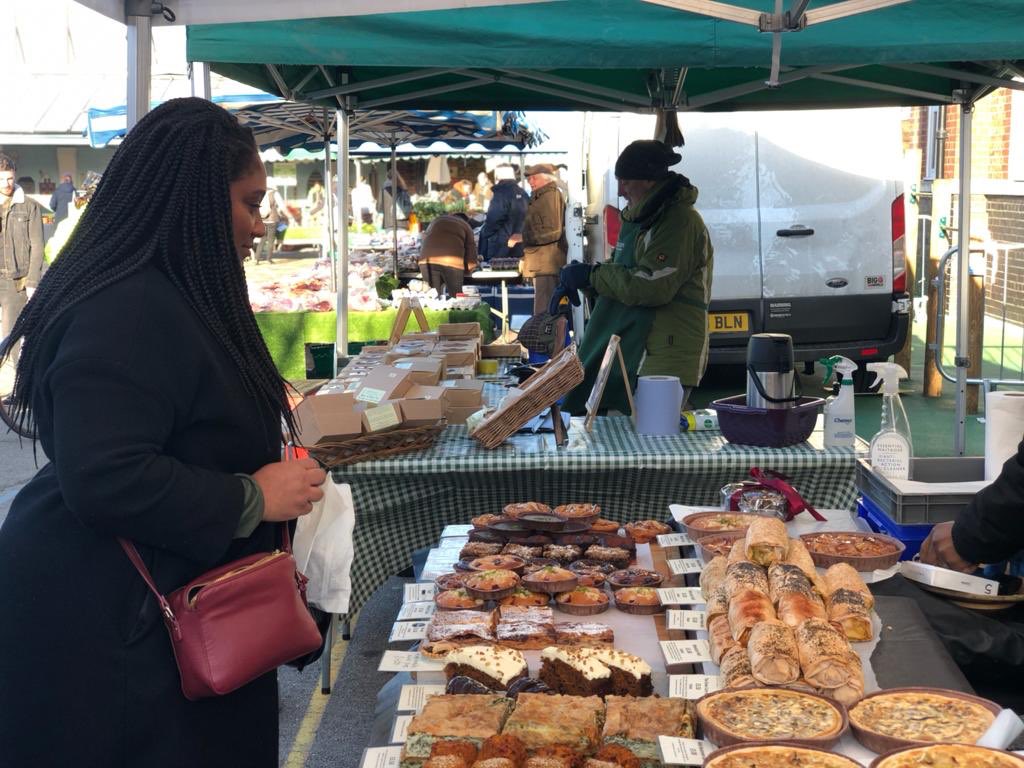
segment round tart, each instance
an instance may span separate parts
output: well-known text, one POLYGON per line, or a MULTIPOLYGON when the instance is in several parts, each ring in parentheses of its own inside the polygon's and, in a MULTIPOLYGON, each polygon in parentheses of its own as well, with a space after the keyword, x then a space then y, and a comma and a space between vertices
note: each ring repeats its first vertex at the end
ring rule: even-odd
POLYGON ((744 531, 759 516, 737 512, 713 511, 693 513, 684 517, 682 523, 688 535, 695 541, 707 535, 729 531, 744 531))
POLYGON ((617 608, 624 612, 639 615, 649 615, 664 612, 664 606, 662 605, 655 589, 650 587, 625 587, 613 592, 617 608))
POLYGON ((598 520, 601 510, 599 505, 591 504, 575 503, 577 504, 565 504, 554 508, 553 514, 566 520, 576 521, 590 525, 598 520))
POLYGON ((519 586, 509 595, 500 600, 500 605, 527 606, 547 606, 550 600, 550 595, 546 593, 531 591, 521 586, 519 586))
POLYGON ((577 572, 578 584, 582 586, 599 588, 603 588, 606 580, 604 574, 596 571, 592 571, 588 572, 582 573, 577 572))
POLYGON ((789 768, 797 766, 804 766, 816 768, 860 768, 860 763, 841 755, 816 748, 785 744, 765 743, 739 744, 719 749, 709 755, 703 764, 704 768, 789 768))
POLYGON ((438 576, 435 580, 435 585, 439 591, 443 591, 463 588, 467 572, 453 572, 438 576))
POLYGON ((577 586, 578 582, 576 574, 564 568, 557 566, 547 566, 524 576, 523 583, 530 590, 554 594, 571 590, 577 586))
POLYGON ((618 522, 602 518, 598 518, 591 526, 590 530, 596 533, 606 533, 617 534, 621 526, 618 522))
POLYGON ((902 747, 925 745, 940 742, 952 742, 974 744, 993 722, 1000 709, 999 705, 985 699, 951 690, 909 687, 880 691, 866 696, 849 709, 850 726, 858 741, 871 750, 880 753, 902 747))
POLYGON ((470 522, 474 528, 487 528, 491 523, 499 522, 504 519, 501 515, 487 513, 472 518, 470 522))
POLYGON ((933 745, 909 747, 879 756, 870 764, 870 768, 919 768, 923 766, 932 766, 938 768, 945 766, 955 766, 959 768, 1024 768, 1024 759, 1010 752, 965 744, 937 744, 933 745))
POLYGON ((462 572, 469 572, 475 570, 470 567, 471 560, 463 559, 455 562, 452 567, 455 571, 462 572))
POLYGON ((519 584, 519 576, 511 570, 498 569, 475 572, 467 576, 464 589, 470 596, 486 600, 498 600, 511 594, 519 584))
POLYGON ((517 519, 527 514, 535 514, 548 515, 552 514, 552 510, 548 505, 538 502, 520 502, 506 505, 503 509, 503 513, 507 518, 517 519))
POLYGON ((664 578, 660 573, 641 568, 634 567, 615 571, 608 575, 607 580, 612 589, 616 590, 625 587, 657 587, 663 582, 664 578))
POLYGON ((897 539, 877 533, 828 531, 801 535, 802 540, 816 566, 826 568, 840 562, 848 563, 861 572, 890 568, 897 562, 905 549, 905 545, 897 539))
POLYGON ((439 608, 447 610, 453 610, 478 609, 483 607, 484 603, 483 599, 470 595, 468 591, 464 588, 451 589, 438 593, 435 597, 435 603, 439 608))
POLYGON ((525 564, 525 558, 507 554, 498 554, 475 558, 469 562, 470 569, 476 571, 484 571, 503 570, 512 571, 516 573, 521 573, 525 564))
POLYGON ((578 586, 573 590, 557 594, 555 598, 555 605, 558 610, 574 615, 583 616, 598 614, 607 610, 609 606, 609 598, 604 591, 592 587, 578 586))
POLYGON ((640 544, 649 543, 659 535, 670 533, 672 529, 667 524, 654 520, 642 520, 636 522, 625 524, 626 535, 632 539, 635 543, 640 544))
POLYGON ((599 573, 604 576, 608 576, 611 573, 616 570, 614 565, 606 561, 590 559, 579 559, 569 564, 568 568, 578 574, 589 573, 599 573))
POLYGON ((704 562, 708 563, 716 556, 728 557, 736 541, 745 538, 745 531, 730 531, 708 535, 699 539, 695 540, 695 544, 704 562))
POLYGON ((845 709, 839 703, 816 694, 778 688, 745 688, 741 689, 727 689, 706 695, 697 702, 697 714, 700 720, 705 738, 718 746, 722 746, 751 741, 783 741, 807 746, 828 747, 836 743, 845 731, 847 726, 845 709))

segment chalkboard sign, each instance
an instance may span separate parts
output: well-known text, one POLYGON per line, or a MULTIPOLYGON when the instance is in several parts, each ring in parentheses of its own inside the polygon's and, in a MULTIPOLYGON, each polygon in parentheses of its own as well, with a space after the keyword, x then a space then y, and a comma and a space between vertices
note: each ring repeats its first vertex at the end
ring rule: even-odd
POLYGON ((593 421, 597 414, 611 372, 617 361, 619 366, 634 422, 636 418, 636 410, 629 382, 629 378, 620 345, 621 339, 618 335, 611 335, 607 347, 590 394, 586 402, 586 418, 584 424, 585 428, 588 432, 592 430, 593 421))

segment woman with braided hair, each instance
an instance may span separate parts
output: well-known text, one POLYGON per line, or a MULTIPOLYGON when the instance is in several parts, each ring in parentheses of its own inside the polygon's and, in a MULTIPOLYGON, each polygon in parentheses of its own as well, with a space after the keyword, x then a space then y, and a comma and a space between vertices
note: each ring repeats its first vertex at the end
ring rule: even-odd
POLYGON ((198 702, 186 701, 157 604, 116 540, 120 536, 133 540, 161 592, 170 592, 217 564, 277 547, 278 524, 308 514, 326 476, 311 460, 281 462, 282 426, 294 430, 284 382, 271 361, 249 306, 242 261, 264 229, 258 212, 267 181, 252 135, 224 110, 202 99, 180 99, 165 103, 143 118, 120 145, 79 224, 0 348, 0 361, 23 341, 13 396, 12 414, 24 424, 31 413, 37 441, 49 461, 18 495, 0 531, 0 650, 0 762, 13 766, 143 767, 182 766, 278 766, 277 676, 271 673, 228 695, 198 702))

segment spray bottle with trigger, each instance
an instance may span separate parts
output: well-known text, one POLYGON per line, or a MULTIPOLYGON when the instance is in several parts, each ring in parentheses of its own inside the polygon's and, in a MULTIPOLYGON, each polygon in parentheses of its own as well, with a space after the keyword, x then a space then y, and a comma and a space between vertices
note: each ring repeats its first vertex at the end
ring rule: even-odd
POLYGON ((827 398, 824 410, 824 448, 843 447, 854 447, 856 440, 853 374, 856 370, 857 364, 842 356, 837 355, 819 360, 826 369, 825 381, 828 382, 834 369, 839 372, 840 387, 837 395, 827 398))
POLYGON ((899 364, 887 362, 867 364, 868 370, 875 373, 882 382, 882 395, 881 424, 880 429, 870 441, 870 459, 872 467, 882 475, 895 480, 910 480, 913 453, 909 421, 898 392, 899 379, 909 376, 899 364))

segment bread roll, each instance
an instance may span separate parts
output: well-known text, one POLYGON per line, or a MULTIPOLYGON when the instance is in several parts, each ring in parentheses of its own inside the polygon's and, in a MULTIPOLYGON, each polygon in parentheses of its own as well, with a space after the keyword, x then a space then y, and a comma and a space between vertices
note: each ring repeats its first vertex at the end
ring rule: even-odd
POLYGON ((732 597, 729 602, 728 620, 731 633, 734 640, 742 646, 746 646, 751 631, 756 624, 768 620, 774 620, 776 616, 774 609, 768 597, 762 593, 752 590, 745 590, 732 597))
POLYGON ((728 613, 729 602, 725 592, 724 587, 720 586, 707 598, 706 611, 706 619, 709 626, 713 619, 719 616, 726 617, 728 613))
POLYGON ((719 615, 708 622, 709 647, 712 660, 716 665, 720 665, 722 658, 727 651, 738 645, 731 635, 727 616, 719 615))
POLYGON ((852 642, 866 642, 871 640, 873 634, 869 609, 862 593, 849 589, 842 588, 833 592, 830 597, 828 607, 828 620, 841 627, 847 639, 852 642))
POLYGON ((731 648, 723 654, 720 664, 720 672, 724 688, 739 688, 759 685, 752 673, 750 661, 745 649, 737 645, 731 648))
POLYGON ((804 677, 810 683, 819 688, 837 688, 849 684, 855 674, 850 658, 851 649, 844 635, 829 622, 818 619, 808 619, 800 624, 795 630, 795 634, 800 662, 804 677))
POLYGON ((759 623, 751 629, 747 645, 753 678, 767 685, 787 685, 799 680, 801 671, 796 643, 792 630, 788 626, 777 620, 767 620, 759 623))
POLYGON ((726 569, 728 565, 728 559, 723 556, 716 556, 707 564, 701 572, 699 579, 699 584, 704 598, 707 599, 724 580, 726 569))
POLYGON ((864 696, 864 680, 862 663, 858 654, 851 649, 848 656, 848 661, 851 671, 851 675, 847 682, 835 688, 829 689, 819 689, 819 692, 836 700, 848 707, 853 705, 864 696))
POLYGON ((744 561, 731 564, 727 567, 725 577, 722 585, 730 602, 739 593, 745 590, 752 590, 762 593, 767 597, 769 593, 769 583, 765 569, 751 562, 744 561))
POLYGON ((873 596, 855 568, 847 563, 841 562, 833 565, 826 570, 824 578, 828 597, 838 590, 845 589, 859 592, 864 598, 865 604, 870 611, 874 605, 873 596))
POLYGON ((782 594, 795 591, 809 593, 813 588, 810 580, 799 566, 787 563, 776 563, 769 567, 767 572, 769 587, 769 596, 773 603, 777 603, 782 594))
POLYGON ((815 619, 824 620, 828 618, 826 608, 820 597, 813 591, 807 592, 791 592, 783 594, 776 605, 776 612, 779 619, 793 630, 807 619, 815 619))
POLYGON ((785 559, 789 544, 789 540, 785 525, 780 519, 772 517, 757 517, 747 529, 745 540, 745 556, 751 561, 766 567, 774 563, 785 559))
POLYGON ((728 558, 728 563, 731 564, 739 562, 748 562, 745 552, 745 538, 740 538, 735 541, 731 549, 728 558))

